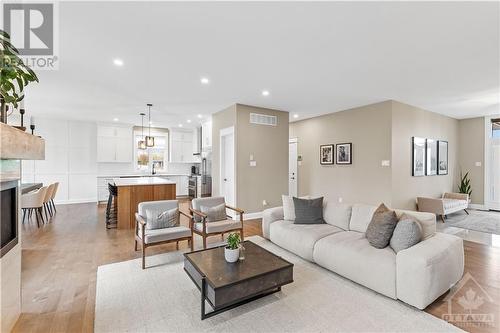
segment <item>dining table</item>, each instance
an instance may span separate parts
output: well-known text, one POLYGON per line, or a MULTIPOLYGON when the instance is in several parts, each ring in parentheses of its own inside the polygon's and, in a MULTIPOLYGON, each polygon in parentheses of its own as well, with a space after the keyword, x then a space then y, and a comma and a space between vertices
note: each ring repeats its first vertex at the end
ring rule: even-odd
POLYGON ((21 183, 21 187, 20 185, 21 190, 21 194, 25 194, 32 191, 36 190, 42 187, 43 187, 43 183, 21 183))

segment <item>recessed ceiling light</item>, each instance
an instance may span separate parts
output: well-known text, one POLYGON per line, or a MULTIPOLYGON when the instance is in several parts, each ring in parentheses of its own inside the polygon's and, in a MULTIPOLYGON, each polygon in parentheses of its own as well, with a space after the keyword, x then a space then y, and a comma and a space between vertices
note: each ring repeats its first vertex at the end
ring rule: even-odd
POLYGON ((189 119, 188 118, 187 123, 191 123, 191 119, 189 119))
POLYGON ((263 92, 262 90, 262 95, 265 96, 269 96, 270 92, 268 90, 264 90, 263 92))
POLYGON ((177 126, 182 127, 183 127, 183 124, 180 124, 177 126))
POLYGON ((211 83, 210 82, 210 80, 206 77, 202 77, 200 80, 201 83, 206 85, 207 84, 211 83))
POLYGON ((201 119, 203 117, 201 116, 203 115, 199 114, 196 116, 201 119))
POLYGON ((118 118, 114 118, 114 119, 112 120, 116 122, 120 120, 118 118))
POLYGON ((119 66, 123 66, 124 64, 123 60, 118 58, 117 58, 113 60, 114 65, 119 66))
POLYGON ((294 113, 293 118, 297 118, 300 116, 297 114, 295 114, 294 113))

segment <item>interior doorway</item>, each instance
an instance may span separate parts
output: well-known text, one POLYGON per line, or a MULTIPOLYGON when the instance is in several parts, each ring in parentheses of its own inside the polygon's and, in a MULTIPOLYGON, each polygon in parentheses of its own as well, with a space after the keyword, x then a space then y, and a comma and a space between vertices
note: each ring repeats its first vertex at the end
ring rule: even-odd
POLYGON ((235 159, 234 127, 220 129, 220 178, 219 189, 220 195, 225 197, 226 204, 232 206, 236 206, 235 159))
POLYGON ((298 143, 296 138, 289 140, 289 192, 289 196, 293 196, 297 197, 298 193, 298 143))

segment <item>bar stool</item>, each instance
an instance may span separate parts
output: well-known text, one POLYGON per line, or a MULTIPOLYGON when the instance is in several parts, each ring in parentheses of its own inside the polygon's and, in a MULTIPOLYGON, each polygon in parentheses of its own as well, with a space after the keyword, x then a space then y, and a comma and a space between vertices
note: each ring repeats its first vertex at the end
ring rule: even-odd
POLYGON ((28 223, 31 218, 33 212, 35 212, 36 221, 39 228, 39 220, 40 218, 43 224, 44 222, 42 211, 42 206, 43 208, 44 201, 48 187, 43 187, 35 191, 25 194, 21 195, 21 207, 23 211, 23 223, 24 223, 26 215, 28 215, 28 223))
POLYGON ((109 193, 107 205, 106 210, 106 228, 108 229, 117 227, 117 197, 118 193, 117 188, 116 186, 111 184, 112 183, 108 183, 108 187, 109 193))

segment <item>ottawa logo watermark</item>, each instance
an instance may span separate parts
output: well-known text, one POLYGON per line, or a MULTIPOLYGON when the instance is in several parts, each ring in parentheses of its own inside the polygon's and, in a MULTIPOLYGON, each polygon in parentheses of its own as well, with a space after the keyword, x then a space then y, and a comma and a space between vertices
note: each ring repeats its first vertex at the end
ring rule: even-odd
POLYGON ((32 69, 41 70, 57 70, 59 62, 59 38, 58 2, 14 2, 2 1, 1 7, 3 23, 2 29, 10 35, 12 44, 18 49, 20 58, 26 65, 32 69))
POLYGON ((447 313, 442 315, 442 319, 459 327, 466 329, 472 327, 495 327, 495 316, 492 311, 494 303, 491 297, 474 278, 471 274, 467 272, 459 283, 454 287, 450 291, 443 301, 448 303, 447 313))

